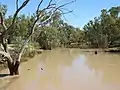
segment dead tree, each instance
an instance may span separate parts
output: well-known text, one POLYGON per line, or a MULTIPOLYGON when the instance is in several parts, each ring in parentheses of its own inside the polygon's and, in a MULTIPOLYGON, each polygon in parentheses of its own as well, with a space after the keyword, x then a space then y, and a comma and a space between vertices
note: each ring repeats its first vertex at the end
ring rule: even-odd
POLYGON ((3 51, 0 51, 0 53, 1 59, 7 61, 8 67, 10 74, 11 75, 19 75, 19 71, 18 69, 20 64, 21 58, 26 46, 30 40, 33 35, 34 34, 36 25, 42 26, 43 25, 47 24, 48 20, 49 22, 50 20, 54 15, 55 12, 58 11, 62 14, 65 14, 70 12, 72 12, 68 10, 67 12, 63 12, 63 7, 71 3, 75 2, 76 1, 71 1, 67 3, 61 5, 57 5, 57 3, 53 3, 53 0, 50 0, 47 6, 42 9, 40 7, 45 0, 40 0, 40 1, 35 12, 35 21, 33 23, 31 29, 30 27, 30 32, 28 36, 21 46, 20 50, 18 51, 20 52, 17 52, 15 57, 18 57, 16 58, 12 57, 8 49, 8 43, 7 39, 8 40, 10 36, 8 33, 9 31, 10 33, 10 31, 15 24, 18 13, 28 4, 30 0, 25 0, 21 5, 20 7, 19 4, 19 0, 16 0, 16 10, 13 16, 13 19, 11 24, 7 27, 5 23, 5 21, 3 17, 3 14, 0 10, 0 17, 1 23, 0 23, 3 29, 3 32, 1 32, 1 43, 3 47, 3 51), (44 18, 45 16, 43 13, 43 12, 47 12, 46 13, 48 17, 44 20, 41 19, 44 18))

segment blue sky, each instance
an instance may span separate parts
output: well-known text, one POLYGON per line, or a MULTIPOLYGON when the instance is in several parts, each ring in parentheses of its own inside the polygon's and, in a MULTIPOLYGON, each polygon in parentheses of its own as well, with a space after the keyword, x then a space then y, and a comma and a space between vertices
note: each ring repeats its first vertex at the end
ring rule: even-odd
MULTIPOLYGON (((69 10, 74 10, 74 16, 73 14, 69 14, 65 15, 65 16, 67 20, 66 22, 76 27, 80 27, 80 28, 84 26, 87 22, 95 17, 100 15, 101 9, 108 9, 114 6, 120 6, 120 0, 76 0, 76 2, 72 4, 67 6, 66 8, 71 9, 69 10)), ((33 13, 36 8, 36 6, 40 0, 31 0, 29 3, 20 13, 24 13, 28 15, 33 13)), ((1 5, 2 4, 6 4, 8 6, 8 10, 7 15, 12 15, 15 10, 15 0, 0 0, 1 5)), ((48 0, 44 0, 44 2, 42 6, 42 7, 48 3, 48 0)), ((71 0, 61 0, 61 3, 69 2, 71 0)), ((25 0, 18 0, 20 1, 20 3, 25 0)))

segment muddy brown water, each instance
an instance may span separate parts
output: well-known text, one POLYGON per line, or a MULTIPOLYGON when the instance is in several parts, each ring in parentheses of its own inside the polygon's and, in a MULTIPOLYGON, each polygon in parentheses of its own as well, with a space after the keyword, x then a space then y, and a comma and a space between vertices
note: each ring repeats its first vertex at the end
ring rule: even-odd
POLYGON ((81 52, 81 50, 77 49, 57 49, 59 50, 46 51, 42 53, 43 54, 37 56, 33 59, 31 61, 27 61, 30 63, 26 63, 26 65, 21 66, 21 76, 8 87, 7 88, 6 90, 120 90, 120 54, 100 53, 100 52, 96 55, 92 52, 81 52), (28 69, 29 67, 29 71, 28 69))

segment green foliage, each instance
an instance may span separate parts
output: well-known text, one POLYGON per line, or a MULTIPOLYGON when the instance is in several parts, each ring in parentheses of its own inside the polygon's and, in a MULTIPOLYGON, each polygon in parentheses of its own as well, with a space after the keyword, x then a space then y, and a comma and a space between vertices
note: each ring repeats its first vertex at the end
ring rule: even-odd
MULTIPOLYGON (((39 43, 39 47, 43 49, 51 49, 57 47, 72 47, 73 43, 75 44, 79 44, 80 42, 82 45, 83 39, 83 35, 84 37, 83 31, 82 31, 78 28, 76 28, 71 25, 69 25, 62 20, 61 17, 62 16, 60 12, 56 11, 50 20, 50 21, 46 22, 48 23, 47 26, 44 26, 44 23, 42 27, 38 24, 35 29, 35 33, 34 34, 30 40, 31 43, 39 43)), ((35 15, 34 14, 30 16, 21 15, 17 16, 16 21, 14 25, 8 33, 9 38, 8 41, 9 44, 12 44, 14 49, 17 50, 19 49, 26 38, 28 38, 29 33, 31 33, 30 30, 31 26, 33 23, 35 19, 35 15)), ((6 26, 9 26, 12 22, 13 18, 12 16, 8 16, 8 18, 5 18, 6 26)), ((45 16, 42 18, 40 18, 40 22, 45 20, 49 17, 48 16, 47 12, 43 11, 38 11, 40 12, 45 16)), ((1 4, 0 8, 1 7, 4 13, 6 13, 6 6, 2 6, 1 4)), ((28 45, 27 47, 31 49, 32 48, 28 45)), ((30 50, 26 49, 28 53, 30 50)), ((37 46, 31 45, 35 47, 37 46)))
MULTIPOLYGON (((86 45, 90 47, 98 48, 102 48, 115 47, 120 46, 120 7, 112 7, 111 9, 107 10, 105 9, 101 10, 101 14, 99 17, 95 17, 94 20, 89 21, 84 27, 84 30, 80 30, 79 28, 76 28, 71 25, 69 25, 62 20, 60 12, 55 12, 51 20, 46 23, 48 23, 47 26, 42 26, 37 25, 35 29, 36 30, 30 41, 30 43, 34 44, 39 43, 39 48, 46 49, 51 49, 57 47, 85 47, 86 45)), ((35 21, 35 17, 34 15, 30 16, 20 15, 17 18, 16 23, 13 28, 12 27, 9 33, 8 31, 8 35, 11 37, 8 39, 9 43, 14 45, 14 48, 18 48, 18 50, 21 44, 27 38, 30 32, 31 24, 32 26, 34 19, 35 21)), ((6 25, 9 26, 11 23, 13 19, 12 16, 7 17, 9 18, 5 18, 6 25)), ((5 5, 0 5, 0 8, 4 15, 7 11, 7 9, 5 5)), ((47 13, 43 11, 44 16, 45 17, 41 18, 41 21, 47 20, 45 19, 49 17, 48 16, 47 13)), ((38 45, 36 46, 29 44, 28 47, 29 49, 36 47, 38 48, 38 45)), ((1 28, 0 26, 0 30, 2 30, 1 28)), ((29 51, 31 51, 30 49, 29 51)))
POLYGON ((53 47, 57 47, 59 45, 59 41, 57 37, 58 37, 58 32, 56 28, 52 27, 43 27, 40 34, 39 35, 38 40, 37 40, 39 43, 41 47, 41 48, 46 49, 51 49, 53 47))
POLYGON ((120 37, 120 15, 119 17, 120 13, 120 7, 113 7, 107 11, 108 10, 104 9, 101 11, 101 15, 97 18, 94 18, 94 20, 88 22, 88 24, 84 26, 85 34, 85 36, 86 44, 92 47, 101 48, 115 47, 120 46, 120 41, 119 43, 120 37))
POLYGON ((63 23, 64 25, 60 27, 57 27, 49 26, 41 28, 41 32, 38 37, 37 39, 37 43, 38 41, 39 43, 41 47, 41 48, 46 49, 51 49, 57 47, 72 47, 72 43, 77 43, 75 44, 82 43, 83 41, 83 35, 84 37, 83 31, 79 30, 81 29, 75 28, 72 26, 65 23, 63 23))
POLYGON ((0 13, 1 11, 4 17, 7 11, 7 6, 6 5, 2 5, 0 2, 0 13))
MULTIPOLYGON (((10 37, 9 40, 10 43, 21 43, 19 44, 23 43, 20 41, 24 41, 22 40, 26 39, 26 36, 27 38, 30 32, 30 28, 33 22, 34 18, 33 16, 27 16, 27 17, 24 15, 19 15, 21 16, 17 17, 16 23, 12 29, 11 27, 11 31, 10 29, 8 33, 10 37)), ((10 16, 6 19, 7 26, 8 25, 11 23, 11 22, 13 18, 10 16)))

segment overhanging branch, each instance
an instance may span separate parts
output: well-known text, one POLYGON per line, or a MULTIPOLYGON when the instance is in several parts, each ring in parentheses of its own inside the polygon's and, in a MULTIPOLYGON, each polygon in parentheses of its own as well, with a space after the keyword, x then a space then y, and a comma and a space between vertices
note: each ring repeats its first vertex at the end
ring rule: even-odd
POLYGON ((43 1, 44 0, 41 0, 37 7, 36 13, 38 16, 39 10, 39 9, 43 1))
POLYGON ((18 14, 28 3, 30 0, 25 0, 19 8, 18 7, 18 0, 16 0, 16 5, 17 9, 14 15, 13 14, 13 19, 11 25, 6 29, 8 30, 6 30, 1 34, 4 36, 6 36, 6 33, 13 27, 18 14))
POLYGON ((17 11, 19 6, 18 5, 18 0, 16 0, 16 7, 17 11))
POLYGON ((52 4, 52 0, 50 0, 47 6, 41 10, 40 11, 40 7, 43 2, 43 0, 40 0, 40 2, 37 7, 36 14, 36 18, 32 25, 31 30, 30 28, 31 33, 29 35, 23 43, 23 44, 20 49, 18 57, 17 61, 18 60, 20 63, 20 60, 26 46, 30 40, 30 39, 34 33, 35 29, 35 27, 38 21, 40 21, 40 22, 39 26, 40 24, 41 26, 50 20, 54 15, 54 13, 62 7, 63 7, 69 4, 74 2, 74 1, 61 5, 57 7, 57 5, 56 4, 52 4), (44 20, 41 21, 40 19, 44 18, 45 17, 46 17, 46 14, 50 16, 44 20), (44 14, 42 14, 42 12, 46 12, 45 16, 44 14))
POLYGON ((27 5, 30 0, 25 0, 19 8, 18 7, 18 0, 16 0, 17 2, 17 9, 13 17, 12 24, 9 26, 12 27, 14 25, 16 18, 19 12, 27 5))
POLYGON ((31 28, 31 32, 27 39, 23 42, 23 45, 22 45, 20 50, 19 53, 17 61, 21 62, 20 61, 21 57, 24 51, 27 44, 30 40, 35 30, 35 28, 36 24, 39 19, 38 17, 34 22, 32 27, 31 28))
POLYGON ((71 1, 67 3, 61 5, 56 8, 56 9, 60 9, 60 8, 70 4, 75 2, 76 0, 72 1, 71 1))

